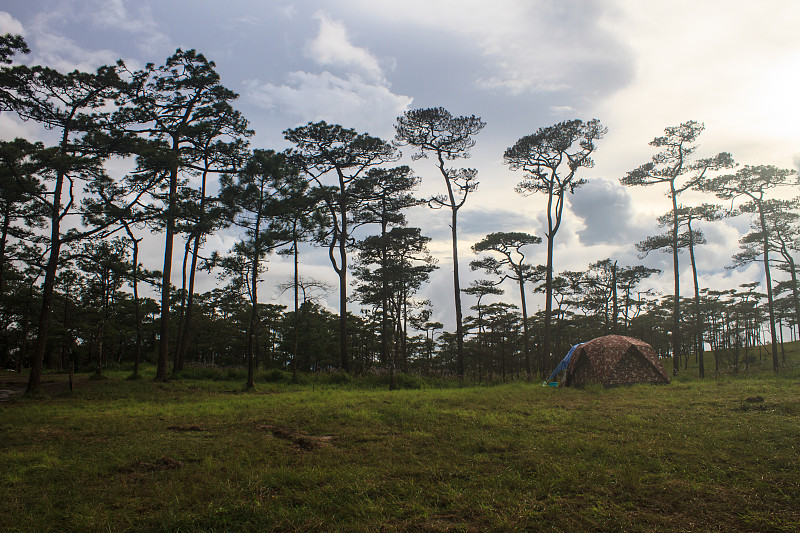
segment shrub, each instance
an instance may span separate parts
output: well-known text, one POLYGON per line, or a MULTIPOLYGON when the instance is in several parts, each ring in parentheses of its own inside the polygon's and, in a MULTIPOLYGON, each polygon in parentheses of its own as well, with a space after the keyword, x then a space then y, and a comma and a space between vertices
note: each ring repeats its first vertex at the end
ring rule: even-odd
POLYGON ((325 374, 320 374, 320 377, 323 377, 322 382, 326 382, 330 384, 346 384, 351 382, 352 378, 349 373, 344 372, 335 371, 325 374))
POLYGON ((291 373, 285 371, 280 369, 272 369, 262 372, 261 371, 257 377, 256 375, 256 381, 266 382, 271 383, 287 383, 291 381, 292 377, 291 373))

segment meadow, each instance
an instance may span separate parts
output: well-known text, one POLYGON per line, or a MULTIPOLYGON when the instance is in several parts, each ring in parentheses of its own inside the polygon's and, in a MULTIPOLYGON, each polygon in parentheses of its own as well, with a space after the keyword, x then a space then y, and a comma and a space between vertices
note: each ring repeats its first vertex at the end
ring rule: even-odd
MULTIPOLYGON (((703 380, 681 376, 668 385, 578 389, 543 387, 540 383, 478 384, 438 384, 411 377, 401 382, 412 388, 391 391, 360 379, 314 379, 295 385, 277 373, 261 374, 255 391, 245 392, 236 375, 194 375, 159 384, 147 378, 133 382, 121 368, 99 381, 79 374, 75 392, 64 390, 66 375, 45 375, 52 393, 34 398, 13 395, 0 404, 0 531, 773 531, 800 531, 800 371, 723 374, 703 380)), ((23 376, 3 372, 0 385, 19 381, 23 376)))

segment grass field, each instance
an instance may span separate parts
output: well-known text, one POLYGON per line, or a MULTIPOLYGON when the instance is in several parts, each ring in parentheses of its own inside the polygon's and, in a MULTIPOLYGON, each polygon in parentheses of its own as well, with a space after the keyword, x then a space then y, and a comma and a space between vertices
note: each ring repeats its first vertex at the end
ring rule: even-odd
MULTIPOLYGON (((0 404, 0 531, 780 531, 800 531, 800 373, 793 371, 705 379, 679 378, 668 386, 568 389, 522 383, 390 391, 358 387, 356 382, 329 384, 260 383, 255 392, 243 393, 241 381, 185 379, 162 383, 126 380, 123 372, 111 372, 107 380, 93 381, 79 375, 78 390, 37 398, 13 397, 0 404)), ((0 383, 24 378, 0 373, 0 383)), ((58 385, 66 376, 45 376, 58 385)))

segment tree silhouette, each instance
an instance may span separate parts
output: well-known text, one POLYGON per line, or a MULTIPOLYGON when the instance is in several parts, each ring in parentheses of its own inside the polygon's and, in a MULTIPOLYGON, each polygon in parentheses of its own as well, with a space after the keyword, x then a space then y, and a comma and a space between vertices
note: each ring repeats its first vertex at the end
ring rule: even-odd
POLYGON ((776 205, 771 203, 767 197, 767 192, 773 189, 785 187, 797 187, 800 183, 800 178, 794 170, 780 169, 774 166, 754 166, 746 165, 734 174, 725 175, 703 181, 699 186, 703 190, 714 192, 719 198, 734 201, 742 197, 746 202, 739 206, 740 211, 754 214, 757 218, 756 223, 756 232, 751 238, 760 241, 760 254, 762 254, 766 283, 773 361, 773 368, 776 372, 779 366, 773 292, 769 255, 771 235, 767 221, 767 211, 776 205))
POLYGON ((273 221, 281 211, 276 193, 287 174, 294 172, 293 168, 287 165, 285 154, 276 153, 270 150, 255 150, 242 171, 237 174, 238 181, 234 183, 229 175, 223 176, 221 195, 236 214, 234 220, 235 224, 244 230, 244 238, 234 246, 233 255, 222 265, 229 271, 240 277, 242 284, 246 286, 251 305, 249 323, 247 329, 247 346, 246 357, 248 372, 246 387, 251 390, 254 386, 254 370, 257 328, 259 323, 258 283, 260 275, 263 271, 262 260, 267 253, 291 239, 273 221))
MULTIPOLYGON (((403 166, 387 170, 379 168, 371 169, 365 177, 359 180, 355 187, 357 196, 363 199, 356 217, 361 223, 372 223, 380 225, 380 234, 374 238, 366 238, 359 243, 361 264, 366 265, 377 261, 379 267, 377 273, 380 285, 381 321, 381 361, 390 364, 390 388, 394 388, 394 358, 390 358, 389 351, 392 341, 389 324, 390 286, 393 282, 389 263, 392 244, 389 236, 391 228, 405 227, 406 221, 402 211, 419 203, 409 192, 420 182, 411 172, 410 168, 403 166)), ((361 272, 369 278, 369 269, 361 272)), ((394 267, 395 274, 398 269, 394 267)))
MULTIPOLYGON (((303 301, 306 302, 306 290, 299 269, 300 242, 313 239, 320 241, 325 228, 331 226, 320 204, 326 191, 320 188, 312 188, 309 180, 298 174, 292 173, 285 176, 278 192, 277 201, 281 204, 282 208, 276 219, 290 239, 288 246, 278 251, 278 255, 291 255, 293 262, 293 281, 291 285, 294 297, 293 318, 295 323, 293 332, 294 344, 292 363, 293 380, 297 378, 297 362, 301 323, 304 315, 300 312, 300 292, 303 291, 303 301)), ((282 291, 288 290, 288 287, 282 286, 282 291)), ((308 283, 319 283, 314 280, 308 283)))
POLYGON ((462 289, 463 293, 476 297, 477 301, 475 306, 472 307, 478 314, 476 322, 478 329, 478 345, 479 357, 478 361, 479 367, 479 380, 482 380, 482 370, 481 363, 485 350, 485 336, 486 322, 483 315, 484 308, 481 304, 483 298, 489 295, 500 295, 504 293, 503 289, 499 287, 500 281, 478 280, 474 280, 467 289, 462 289))
POLYGON ((795 324, 800 328, 800 288, 798 284, 798 267, 793 254, 800 252, 800 215, 796 212, 800 204, 800 199, 785 201, 773 200, 782 205, 782 209, 770 209, 766 216, 772 238, 769 243, 777 254, 775 261, 779 269, 789 274, 791 279, 787 282, 783 282, 784 288, 790 290, 795 324))
POLYGON ((193 311, 194 287, 200 246, 207 236, 230 224, 230 217, 225 208, 218 199, 209 194, 209 179, 212 174, 235 170, 243 159, 245 146, 244 136, 247 132, 247 122, 239 112, 226 103, 222 102, 214 107, 216 115, 204 123, 197 133, 190 140, 189 150, 192 154, 191 159, 196 161, 194 172, 200 176, 200 187, 193 196, 199 196, 186 207, 191 207, 187 224, 188 228, 187 247, 192 243, 191 260, 185 310, 179 329, 173 372, 177 372, 183 369, 193 311))
POLYGON ((504 162, 513 170, 522 170, 525 174, 523 180, 517 185, 516 190, 519 194, 526 195, 541 193, 547 195, 547 207, 546 212, 548 224, 546 232, 547 248, 546 279, 545 284, 546 294, 542 350, 544 360, 551 361, 550 333, 553 293, 553 259, 555 239, 561 224, 566 192, 574 193, 575 189, 584 184, 586 180, 576 178, 577 171, 582 167, 591 168, 594 163, 590 156, 596 148, 596 141, 602 138, 608 131, 596 118, 587 122, 576 120, 567 121, 541 129, 520 139, 504 152, 504 162))
MULTIPOLYGON (((501 256, 499 260, 491 256, 471 262, 470 266, 472 270, 482 269, 487 273, 499 276, 501 282, 507 279, 517 282, 519 288, 523 321, 523 338, 526 377, 530 380, 532 375, 530 355, 527 308, 525 294, 525 281, 536 281, 536 270, 530 265, 524 263, 525 255, 522 250, 523 247, 541 243, 541 238, 530 234, 519 232, 502 232, 487 235, 484 239, 473 245, 472 249, 474 253, 495 252, 501 256)), ((540 360, 539 371, 543 370, 543 365, 540 360)))
POLYGON ((231 107, 231 102, 239 96, 223 86, 215 69, 215 63, 196 51, 179 49, 159 68, 150 63, 142 70, 130 73, 130 80, 126 86, 119 115, 130 124, 129 128, 147 136, 155 147, 139 153, 139 170, 142 175, 156 175, 166 179, 168 192, 164 208, 165 230, 165 246, 162 276, 161 315, 156 380, 167 380, 167 364, 169 347, 170 297, 173 245, 176 229, 179 177, 184 173, 202 172, 207 152, 201 148, 223 140, 238 145, 252 132, 246 131, 246 122, 231 107))
POLYGON ((391 145, 378 138, 336 125, 330 125, 322 121, 284 131, 284 138, 296 146, 292 151, 293 161, 309 175, 326 192, 323 197, 333 225, 329 242, 329 259, 339 279, 339 323, 341 368, 349 372, 347 313, 347 252, 351 242, 350 236, 353 213, 360 201, 353 188, 355 180, 370 168, 394 161, 399 157, 391 145), (334 174, 336 186, 324 187, 321 178, 330 173, 334 174))
POLYGON ((695 187, 704 179, 707 172, 733 166, 733 161, 729 153, 720 153, 711 158, 701 159, 693 162, 691 158, 696 149, 695 142, 704 128, 704 124, 694 121, 688 121, 676 126, 665 128, 665 135, 653 139, 649 144, 659 150, 650 161, 629 172, 620 181, 625 185, 648 186, 658 184, 667 184, 669 188, 668 196, 672 203, 673 218, 670 239, 673 255, 674 292, 673 299, 673 373, 677 375, 680 365, 680 348, 681 344, 680 325, 680 291, 678 253, 679 249, 678 195, 682 192, 695 187))
POLYGON ((456 320, 456 349, 457 369, 460 379, 464 375, 463 327, 458 259, 457 236, 457 217, 459 209, 464 205, 469 194, 476 190, 478 183, 475 179, 478 170, 467 168, 447 168, 446 162, 461 158, 468 158, 470 149, 476 144, 473 137, 481 131, 485 124, 480 118, 473 115, 455 117, 442 107, 406 111, 408 112, 397 118, 395 142, 401 146, 407 145, 416 148, 417 152, 412 155, 412 159, 417 160, 433 155, 436 160, 436 166, 445 181, 447 195, 437 195, 428 202, 430 206, 436 208, 448 208, 451 212, 451 225, 454 293, 456 320))
POLYGON ((56 278, 60 264, 62 247, 96 234, 115 221, 112 217, 99 227, 78 228, 74 215, 81 215, 87 199, 100 196, 104 202, 115 200, 100 192, 105 189, 119 193, 120 189, 108 187, 112 182, 105 172, 104 163, 109 157, 125 149, 111 133, 118 126, 107 111, 108 106, 117 98, 120 80, 115 68, 105 66, 92 73, 74 71, 66 75, 44 66, 21 66, 0 67, 0 81, 3 87, 2 108, 13 112, 23 120, 31 120, 58 133, 58 145, 37 151, 36 158, 44 188, 34 194, 49 223, 49 235, 44 236, 49 254, 45 269, 37 331, 37 339, 33 354, 27 390, 32 394, 39 390, 46 347, 56 278), (86 185, 83 204, 75 187, 80 181, 86 185))
POLYGON ((24 139, 18 138, 9 142, 0 140, 0 217, 2 217, 0 235, 0 303, 4 295, 4 273, 12 256, 8 252, 14 252, 8 240, 22 241, 34 238, 35 234, 32 230, 43 225, 45 214, 35 199, 44 192, 36 174, 40 167, 36 163, 36 154, 44 148, 41 143, 31 143, 24 139))

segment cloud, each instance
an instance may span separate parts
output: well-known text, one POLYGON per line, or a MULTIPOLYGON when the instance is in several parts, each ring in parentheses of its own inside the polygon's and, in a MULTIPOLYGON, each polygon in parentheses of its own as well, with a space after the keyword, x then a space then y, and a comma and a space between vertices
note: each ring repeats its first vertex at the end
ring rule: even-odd
POLYGON ((283 17, 288 20, 293 18, 297 13, 297 7, 291 4, 285 6, 278 9, 279 14, 283 17))
POLYGON ((323 120, 384 137, 391 137, 393 133, 392 126, 396 117, 408 109, 412 102, 412 97, 394 94, 387 86, 377 83, 369 83, 356 76, 350 77, 340 77, 329 72, 314 73, 296 71, 288 74, 284 84, 263 83, 256 80, 246 82, 246 96, 258 106, 272 112, 278 112, 296 118, 300 123, 323 120))
POLYGON ((320 11, 313 16, 320 22, 318 34, 306 43, 305 55, 315 63, 326 68, 320 72, 297 70, 287 73, 282 83, 266 82, 251 79, 244 82, 246 98, 259 107, 273 113, 284 115, 296 124, 324 120, 386 138, 392 138, 394 120, 411 106, 413 98, 394 93, 384 76, 379 61, 365 48, 356 46, 351 42, 344 25, 320 11))
POLYGON ((577 232, 583 245, 590 245, 602 243, 617 244, 630 242, 634 234, 635 216, 630 195, 625 187, 617 182, 602 178, 594 178, 577 190, 575 194, 569 197, 571 209, 577 217, 583 220, 585 227, 577 232))
POLYGON ((753 164, 772 163, 785 167, 800 150, 800 135, 794 126, 800 119, 800 108, 796 101, 796 88, 800 79, 796 66, 800 60, 800 36, 794 27, 800 15, 800 4, 778 0, 765 0, 759 3, 729 2, 723 10, 715 3, 678 0, 667 2, 641 2, 637 0, 616 0, 619 10, 605 19, 605 24, 635 52, 636 74, 630 84, 599 105, 592 113, 602 118, 611 131, 605 142, 618 146, 618 152, 604 159, 625 172, 639 163, 631 160, 638 152, 649 158, 646 144, 666 127, 691 119, 704 122, 706 127, 698 154, 702 157, 722 151, 730 151, 738 161, 753 164))
POLYGON ((122 31, 136 36, 137 47, 147 55, 151 55, 163 48, 170 42, 166 34, 159 30, 159 25, 150 11, 149 5, 135 3, 126 3, 121 0, 107 0, 93 9, 88 10, 87 15, 98 28, 117 32, 122 31), (125 6, 136 6, 134 13, 125 6))
POLYGON ((480 240, 489 233, 500 232, 531 232, 535 222, 528 216, 520 212, 502 208, 490 208, 472 207, 466 206, 460 218, 460 233, 464 236, 472 236, 476 240, 480 240))
POLYGON ((367 49, 353 45, 350 41, 346 29, 342 23, 331 19, 324 12, 320 11, 315 14, 315 18, 320 21, 319 34, 306 46, 306 55, 322 66, 342 67, 352 73, 356 73, 362 75, 368 79, 384 83, 383 73, 378 61, 367 49))
POLYGON ((104 65, 114 64, 119 57, 117 53, 109 49, 98 49, 90 51, 82 47, 72 40, 56 32, 50 32, 39 27, 35 34, 35 46, 31 46, 36 63, 43 64, 64 72, 68 72, 76 69, 89 72, 96 70, 99 66, 104 65))
POLYGON ((45 130, 39 127, 38 123, 31 121, 22 121, 15 114, 5 112, 0 114, 0 139, 5 140, 11 140, 18 137, 33 140, 39 140, 51 143, 58 143, 58 136, 50 130, 45 130))
POLYGON ((560 106, 551 106, 550 111, 552 115, 561 118, 568 117, 572 117, 578 114, 578 110, 572 106, 566 105, 562 105, 560 106))
POLYGON ((152 20, 149 21, 137 20, 131 17, 122 0, 108 0, 103 3, 102 8, 93 9, 89 12, 89 16, 95 25, 102 28, 109 27, 113 28, 118 31, 124 31, 133 33, 141 30, 147 22, 153 24, 152 20))
POLYGON ((0 11, 0 34, 12 34, 25 36, 25 30, 21 22, 16 19, 10 14, 4 11, 0 11))
POLYGON ((369 12, 370 18, 383 20, 406 27, 410 33, 433 32, 447 36, 448 41, 455 42, 463 49, 477 48, 482 56, 475 59, 483 65, 473 70, 473 83, 480 89, 517 95, 566 90, 582 95, 605 93, 623 86, 632 75, 631 53, 618 36, 602 24, 609 8, 605 2, 576 0, 556 2, 545 0, 495 0, 491 2, 480 0, 446 0, 434 2, 427 0, 407 0, 401 3, 359 0, 348 0, 354 11, 369 12))
POLYGON ((240 26, 245 26, 258 27, 263 24, 262 20, 258 17, 251 15, 242 15, 244 16, 239 16, 232 19, 233 27, 240 26))
POLYGON ((80 70, 91 71, 104 64, 114 64, 121 55, 119 51, 103 47, 108 43, 131 43, 138 49, 149 56, 166 47, 170 39, 159 29, 159 24, 153 17, 148 6, 142 3, 125 3, 120 0, 99 1, 72 3, 54 3, 45 11, 38 13, 28 22, 33 61, 64 71, 80 70), (74 27, 85 28, 81 34, 75 35, 70 30, 74 27), (88 40, 99 38, 94 47, 88 40), (107 32, 113 39, 103 36, 107 32), (123 39, 119 33, 127 34, 123 39))

